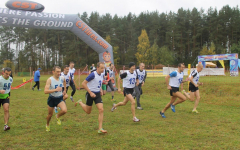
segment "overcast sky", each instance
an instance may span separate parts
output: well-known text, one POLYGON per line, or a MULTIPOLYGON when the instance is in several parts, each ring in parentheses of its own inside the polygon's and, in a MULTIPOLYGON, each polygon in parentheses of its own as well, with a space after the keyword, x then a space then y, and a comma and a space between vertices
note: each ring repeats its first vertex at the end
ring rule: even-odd
MULTIPOLYGON (((45 6, 44 12, 51 13, 74 14, 86 12, 90 15, 91 11, 97 11, 101 15, 108 13, 110 13, 113 17, 116 13, 119 16, 123 16, 129 14, 127 13, 131 12, 138 15, 142 12, 147 11, 151 12, 156 10, 160 12, 167 12, 172 11, 177 12, 178 9, 182 7, 185 9, 191 9, 195 7, 198 9, 203 8, 206 12, 209 7, 217 8, 217 10, 221 9, 223 6, 228 5, 231 7, 235 7, 240 4, 240 0, 31 0, 41 4, 45 6)), ((6 8, 5 4, 8 0, 0 0, 0 8, 6 8)))

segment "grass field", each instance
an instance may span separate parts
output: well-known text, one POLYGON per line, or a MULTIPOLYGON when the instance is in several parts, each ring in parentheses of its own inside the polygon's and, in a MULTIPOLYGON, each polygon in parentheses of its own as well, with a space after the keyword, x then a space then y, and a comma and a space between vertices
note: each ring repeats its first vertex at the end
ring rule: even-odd
MULTIPOLYGON (((201 98, 200 103, 198 108, 199 114, 191 114, 194 103, 189 101, 183 103, 176 106, 176 114, 169 110, 165 112, 166 120, 160 117, 159 112, 170 100, 169 92, 166 87, 163 77, 159 78, 147 78, 146 85, 142 88, 144 93, 141 99, 141 103, 144 110, 136 110, 136 116, 142 120, 138 123, 133 123, 129 103, 125 106, 119 107, 113 112, 110 111, 112 105, 110 92, 103 96, 104 106, 104 121, 103 125, 104 129, 108 130, 108 134, 102 135, 97 134, 98 126, 98 111, 94 105, 92 113, 88 115, 82 110, 80 106, 76 107, 69 99, 67 101, 68 113, 62 117, 62 126, 57 125, 55 115, 50 122, 51 132, 46 132, 45 130, 47 111, 47 99, 48 95, 44 94, 43 90, 48 76, 43 76, 40 83, 42 91, 33 91, 29 89, 30 84, 26 84, 26 89, 22 88, 17 90, 12 90, 10 102, 10 116, 9 125, 12 129, 4 133, 3 128, 4 121, 3 118, 3 109, 0 110, 0 149, 97 149, 172 149, 240 149, 240 135, 239 102, 240 94, 239 89, 240 77, 201 77, 200 81, 204 82, 204 86, 200 87, 201 98)), ((75 100, 84 99, 85 90, 80 90, 74 95, 75 100)), ((22 81, 22 77, 14 77, 13 87, 19 85, 22 81)), ((123 95, 116 93, 115 98, 118 102, 123 100, 123 95)), ((183 87, 187 90, 187 84, 183 87)), ((70 95, 71 90, 67 92, 70 95)))

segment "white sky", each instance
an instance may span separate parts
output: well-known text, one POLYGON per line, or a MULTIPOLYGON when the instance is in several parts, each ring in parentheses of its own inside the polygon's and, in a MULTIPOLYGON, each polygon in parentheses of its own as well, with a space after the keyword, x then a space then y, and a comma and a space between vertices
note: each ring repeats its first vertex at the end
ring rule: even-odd
MULTIPOLYGON (((44 12, 51 13, 74 14, 87 12, 89 16, 91 12, 96 11, 101 15, 108 13, 110 13, 113 17, 116 13, 119 16, 123 16, 128 14, 130 12, 137 15, 144 11, 148 11, 151 12, 156 10, 160 12, 159 13, 172 11, 177 12, 178 9, 182 7, 185 9, 191 9, 195 7, 198 9, 203 8, 206 12, 209 7, 217 8, 219 11, 223 6, 228 5, 231 7, 235 7, 240 4, 240 0, 31 0, 37 2, 45 6, 44 12)), ((5 4, 8 0, 0 0, 0 8, 6 8, 5 4)))

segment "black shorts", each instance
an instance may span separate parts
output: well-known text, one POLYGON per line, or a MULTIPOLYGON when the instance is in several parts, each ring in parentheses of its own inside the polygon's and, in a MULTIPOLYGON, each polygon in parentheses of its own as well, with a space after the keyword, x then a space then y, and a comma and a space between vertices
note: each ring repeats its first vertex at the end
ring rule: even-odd
POLYGON ((124 92, 123 90, 124 94, 124 97, 129 94, 133 95, 134 89, 135 88, 124 88, 124 92))
POLYGON ((10 104, 9 98, 5 98, 7 99, 0 99, 0 107, 4 105, 6 103, 10 104))
POLYGON ((194 86, 194 85, 190 83, 189 86, 189 91, 193 92, 197 92, 195 91, 199 90, 199 88, 194 86))
POLYGON ((179 88, 175 87, 171 87, 172 89, 170 91, 170 96, 173 96, 173 93, 175 93, 179 91, 179 88))
POLYGON ((94 100, 95 104, 102 103, 104 103, 102 101, 101 94, 99 93, 93 93, 97 96, 94 98, 93 99, 87 91, 85 98, 86 96, 86 105, 91 106, 92 106, 94 100))
MULTIPOLYGON (((67 88, 66 86, 66 94, 68 90, 69 85, 67 88)), ((62 87, 62 93, 64 91, 64 87, 62 87)))
POLYGON ((63 96, 57 97, 49 96, 48 99, 47 103, 49 106, 50 107, 55 107, 60 103, 63 101, 63 96))

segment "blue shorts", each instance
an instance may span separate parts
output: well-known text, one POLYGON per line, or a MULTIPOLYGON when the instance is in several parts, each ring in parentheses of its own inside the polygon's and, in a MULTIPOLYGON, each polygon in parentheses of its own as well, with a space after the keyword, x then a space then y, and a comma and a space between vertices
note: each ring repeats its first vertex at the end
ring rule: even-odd
POLYGON ((58 97, 54 97, 50 95, 48 98, 47 105, 48 103, 49 107, 55 107, 56 106, 63 101, 63 96, 58 97))

